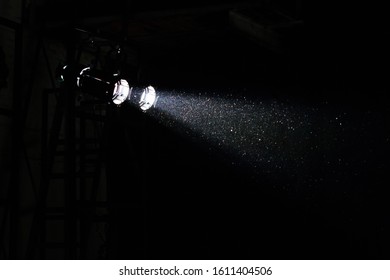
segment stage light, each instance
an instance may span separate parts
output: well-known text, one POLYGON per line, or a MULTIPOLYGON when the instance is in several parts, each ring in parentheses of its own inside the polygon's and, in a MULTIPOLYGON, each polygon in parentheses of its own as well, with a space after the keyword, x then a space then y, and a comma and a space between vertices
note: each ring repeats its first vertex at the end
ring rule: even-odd
POLYGON ((155 106, 158 98, 155 88, 151 85, 144 87, 143 85, 142 87, 129 83, 128 80, 124 79, 119 72, 112 73, 87 66, 78 66, 73 68, 67 65, 59 67, 59 78, 61 82, 70 81, 70 85, 75 85, 81 92, 102 100, 108 103, 112 103, 118 106, 125 102, 129 103, 136 106, 144 112, 155 106))
POLYGON ((142 110, 145 111, 149 109, 156 104, 158 97, 154 88, 155 87, 149 86, 145 88, 144 87, 139 103, 139 105, 142 110))
POLYGON ((123 79, 122 79, 115 83, 115 85, 113 93, 112 100, 114 104, 119 105, 123 103, 131 94, 132 89, 129 85, 127 81, 123 79))
POLYGON ((148 111, 149 110, 156 105, 158 99, 158 95, 154 87, 150 85, 148 86, 135 86, 131 87, 127 100, 127 102, 131 105, 136 107, 144 112, 148 111))

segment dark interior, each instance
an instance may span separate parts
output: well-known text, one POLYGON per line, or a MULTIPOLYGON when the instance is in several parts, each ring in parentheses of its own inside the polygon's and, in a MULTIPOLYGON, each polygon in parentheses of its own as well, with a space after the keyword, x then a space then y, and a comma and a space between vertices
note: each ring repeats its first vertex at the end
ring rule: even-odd
MULTIPOLYGON (((21 219, 17 227, 10 222, 3 230, 18 233, 16 239, 5 233, 2 237, 3 258, 150 259, 388 259, 390 250, 389 233, 390 228, 388 196, 389 176, 389 115, 388 106, 389 20, 382 5, 377 1, 367 3, 330 1, 248 1, 248 7, 237 1, 218 0, 208 1, 101 1, 49 1, 31 6, 29 11, 31 28, 25 28, 29 38, 42 33, 45 38, 69 54, 78 47, 85 34, 123 46, 129 59, 124 63, 126 74, 141 84, 151 83, 161 95, 154 108, 145 113, 131 105, 109 106, 103 128, 101 164, 105 171, 103 183, 107 191, 103 198, 107 202, 105 219, 101 225, 104 242, 92 240, 97 233, 92 230, 89 237, 70 230, 72 223, 65 222, 65 244, 73 241, 77 249, 72 253, 63 248, 42 253, 42 244, 52 237, 61 239, 61 230, 49 228, 39 239, 41 243, 30 243, 24 232, 33 232, 33 222, 23 222, 24 215, 42 214, 37 201, 27 208, 21 194, 28 185, 19 180, 20 196, 4 191, 12 185, 12 174, 28 174, 9 170, 10 183, 1 186, 4 200, 14 199, 19 207, 0 212, 11 219, 21 219), (232 10, 265 27, 271 35, 248 34, 232 27, 232 10), (174 115, 158 110, 158 104, 176 92, 183 101, 174 115), (233 110, 210 111, 211 106, 218 100, 239 100, 233 110), (210 98, 209 108, 185 101, 188 96, 200 94, 210 98), (230 127, 240 129, 241 139, 229 134, 230 127), (182 121, 186 113, 202 121, 182 121), (276 46, 267 36, 278 38, 276 46)), ((76 198, 64 205, 65 217, 76 220, 80 208, 76 198)), ((42 136, 31 136, 29 154, 40 153, 42 136)), ((41 106, 32 100, 27 109, 31 121, 34 117, 39 121, 41 106)), ((50 89, 50 81, 36 74, 32 82, 50 89)), ((10 151, 24 163, 25 157, 17 148, 10 151)), ((41 169, 37 167, 38 190, 43 183, 41 169)), ((49 205, 62 207, 62 202, 52 200, 49 205)), ((80 218, 77 223, 91 225, 89 220, 80 218)), ((45 68, 45 61, 39 60, 37 69, 45 68)), ((28 73, 31 65, 26 64, 24 73, 28 73)))

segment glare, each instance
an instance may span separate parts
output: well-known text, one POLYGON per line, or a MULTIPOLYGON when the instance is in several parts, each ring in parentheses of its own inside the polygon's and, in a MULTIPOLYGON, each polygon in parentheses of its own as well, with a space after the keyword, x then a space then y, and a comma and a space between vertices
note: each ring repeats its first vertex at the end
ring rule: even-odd
POLYGON ((149 109, 153 106, 154 106, 157 101, 157 96, 154 87, 150 86, 148 86, 143 90, 139 103, 140 108, 144 111, 148 110, 149 109))
POLYGON ((122 79, 116 83, 114 89, 113 93, 112 100, 114 104, 119 105, 123 103, 128 97, 131 91, 131 89, 127 81, 123 79, 122 79))

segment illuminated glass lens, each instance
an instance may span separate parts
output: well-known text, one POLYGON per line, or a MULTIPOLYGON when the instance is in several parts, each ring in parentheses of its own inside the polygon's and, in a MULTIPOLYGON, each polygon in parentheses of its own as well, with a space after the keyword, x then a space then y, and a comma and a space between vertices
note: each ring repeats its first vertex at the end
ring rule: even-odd
POLYGON ((157 98, 155 89, 151 86, 148 86, 143 90, 139 103, 141 109, 145 111, 152 107, 155 103, 157 98))
POLYGON ((127 81, 123 79, 122 79, 116 83, 114 88, 112 100, 114 104, 118 105, 124 102, 128 97, 130 90, 130 89, 129 85, 127 81))

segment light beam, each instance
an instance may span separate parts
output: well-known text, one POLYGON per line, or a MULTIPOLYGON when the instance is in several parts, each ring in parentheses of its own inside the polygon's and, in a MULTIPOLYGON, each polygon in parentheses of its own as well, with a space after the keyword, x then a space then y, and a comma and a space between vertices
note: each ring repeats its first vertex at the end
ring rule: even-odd
POLYGON ((310 174, 313 163, 329 159, 335 161, 333 151, 321 158, 321 152, 338 147, 338 139, 331 139, 328 134, 334 135, 339 133, 346 128, 345 112, 326 113, 318 106, 310 106, 306 104, 295 103, 273 97, 268 94, 252 94, 247 96, 239 92, 230 91, 230 93, 219 94, 215 92, 209 93, 190 91, 169 91, 160 89, 158 102, 155 109, 148 112, 162 124, 193 140, 198 143, 203 143, 211 151, 223 151, 231 165, 244 167, 250 169, 256 173, 267 174, 276 178, 282 174, 289 176, 295 180, 311 180, 309 176, 303 179, 299 177, 303 174, 310 174))

